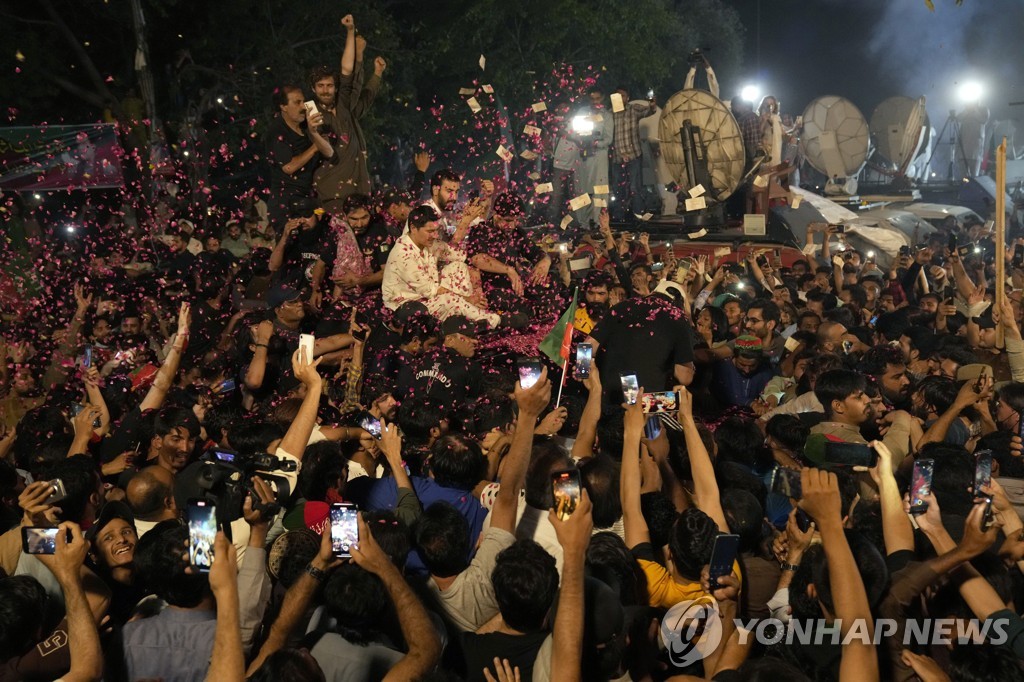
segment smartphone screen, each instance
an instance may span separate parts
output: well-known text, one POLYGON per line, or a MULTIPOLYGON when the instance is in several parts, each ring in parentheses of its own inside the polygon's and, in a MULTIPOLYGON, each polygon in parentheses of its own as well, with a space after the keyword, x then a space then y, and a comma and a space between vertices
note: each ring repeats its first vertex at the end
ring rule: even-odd
POLYGON ((236 453, 226 450, 216 449, 212 451, 215 459, 221 462, 232 463, 236 460, 236 453))
POLYGON ((232 391, 237 388, 237 383, 235 379, 226 379, 219 385, 217 393, 224 393, 232 391))
POLYGON ((581 481, 579 471, 574 469, 555 472, 551 474, 555 511, 560 520, 565 520, 575 511, 581 496, 581 481))
POLYGON ((639 387, 637 378, 635 374, 628 374, 620 377, 623 394, 624 402, 630 405, 636 404, 639 394, 639 387))
POLYGON ((825 456, 826 466, 839 467, 860 467, 873 468, 877 463, 877 453, 872 450, 869 445, 862 443, 827 442, 825 446, 825 456))
POLYGON ((86 345, 84 349, 82 368, 90 368, 92 364, 93 354, 93 347, 90 345, 86 345))
POLYGON ((359 539, 358 524, 358 511, 355 505, 343 503, 333 503, 330 510, 332 553, 339 558, 351 558, 350 549, 352 545, 357 544, 359 539))
POLYGON ((527 389, 535 385, 540 378, 542 370, 542 365, 539 358, 523 358, 518 363, 518 370, 520 381, 522 388, 527 389))
POLYGON ((667 392, 645 393, 642 397, 643 409, 645 413, 668 413, 678 411, 678 394, 674 391, 665 391, 667 392))
POLYGON ((1024 245, 1017 244, 1014 249, 1014 254, 1012 260, 1012 266, 1015 268, 1024 268, 1024 245))
POLYGON ((202 572, 208 572, 212 566, 217 529, 216 514, 216 506, 204 500, 189 500, 187 508, 187 516, 189 532, 189 561, 190 565, 202 572))
POLYGON ((592 353, 593 347, 589 344, 581 344, 577 345, 576 355, 575 376, 581 379, 589 378, 592 359, 592 353))
POLYGON ((646 420, 644 428, 645 436, 648 440, 654 440, 659 437, 662 431, 661 419, 655 416, 646 420))
POLYGON ((739 544, 739 535, 731 534, 724 534, 716 537, 709 568, 709 582, 713 590, 717 587, 719 578, 731 574, 733 570, 733 565, 737 556, 739 544))
POLYGON ((778 466, 773 470, 771 485, 771 491, 789 498, 798 500, 802 498, 801 471, 778 466))
POLYGON ((989 450, 984 450, 977 453, 976 458, 976 464, 973 493, 975 499, 982 499, 988 496, 981 491, 990 488, 992 479, 992 452, 989 450))
POLYGON ((382 437, 382 430, 380 420, 370 415, 368 415, 360 421, 360 427, 372 435, 375 439, 380 440, 382 437))
POLYGON ((912 475, 912 480, 910 492, 910 512, 913 514, 919 514, 923 513, 927 510, 928 502, 921 498, 930 494, 932 479, 934 468, 934 460, 930 459, 922 459, 915 462, 912 475))
POLYGON ((56 539, 58 528, 40 527, 22 527, 22 544, 24 553, 37 555, 42 554, 55 555, 56 539))

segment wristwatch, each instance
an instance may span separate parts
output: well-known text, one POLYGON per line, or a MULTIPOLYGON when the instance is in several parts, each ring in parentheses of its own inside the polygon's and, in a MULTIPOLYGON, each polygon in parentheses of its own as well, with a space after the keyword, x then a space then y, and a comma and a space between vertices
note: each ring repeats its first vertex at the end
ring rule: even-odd
POLYGON ((799 568, 799 564, 791 564, 785 561, 781 562, 781 569, 784 571, 791 571, 796 572, 799 568))
POLYGON ((311 564, 307 564, 304 570, 309 575, 318 582, 322 583, 327 577, 325 572, 315 567, 311 564))

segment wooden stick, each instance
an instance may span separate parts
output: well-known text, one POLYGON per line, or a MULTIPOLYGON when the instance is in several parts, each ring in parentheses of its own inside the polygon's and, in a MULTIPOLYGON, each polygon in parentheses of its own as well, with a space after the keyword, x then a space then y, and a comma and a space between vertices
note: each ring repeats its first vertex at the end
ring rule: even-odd
MULTIPOLYGON (((1005 250, 1007 246, 1005 228, 1005 220, 1006 208, 1005 204, 1006 182, 1005 178, 1007 145, 1005 136, 996 150, 996 175, 995 179, 996 193, 995 235, 994 240, 996 254, 995 261, 995 309, 1000 311, 1005 297, 1006 277, 1005 250)), ((996 327, 996 347, 1001 349, 1005 347, 1003 323, 999 323, 996 327)))

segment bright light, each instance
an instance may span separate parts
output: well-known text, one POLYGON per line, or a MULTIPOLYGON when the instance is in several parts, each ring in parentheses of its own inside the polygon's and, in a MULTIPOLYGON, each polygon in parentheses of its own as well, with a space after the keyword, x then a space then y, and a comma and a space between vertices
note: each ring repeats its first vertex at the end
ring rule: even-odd
POLYGON ((183 151, 183 156, 187 158, 188 157, 190 156, 190 152, 188 151, 183 151))
POLYGON ((981 253, 982 253, 982 248, 979 246, 975 246, 974 249, 974 253, 978 254, 981 253))
POLYGON ((868 251, 867 253, 867 257, 872 260, 875 256, 875 252, 873 251, 868 251))
POLYGON ((217 101, 218 104, 223 104, 224 101, 222 97, 218 97, 216 101, 217 101))
POLYGON ((760 90, 757 85, 749 84, 751 85, 744 86, 741 91, 741 99, 754 103, 760 98, 760 90))
POLYGON ((743 282, 738 282, 736 285, 737 288, 741 290, 745 289, 745 283, 743 282))
POLYGON ((593 133, 594 127, 594 121, 588 116, 579 115, 581 116, 575 116, 572 120, 572 130, 576 133, 582 135, 589 135, 593 133))
POLYGON ((36 193, 32 195, 33 196, 35 200, 39 200, 42 198, 40 194, 36 193))
POLYGON ((76 230, 76 226, 70 224, 65 227, 65 230, 70 234, 74 234, 76 230))
POLYGON ((983 87, 978 81, 966 81, 960 87, 958 93, 960 99, 967 103, 971 103, 979 101, 981 99, 983 92, 983 87))

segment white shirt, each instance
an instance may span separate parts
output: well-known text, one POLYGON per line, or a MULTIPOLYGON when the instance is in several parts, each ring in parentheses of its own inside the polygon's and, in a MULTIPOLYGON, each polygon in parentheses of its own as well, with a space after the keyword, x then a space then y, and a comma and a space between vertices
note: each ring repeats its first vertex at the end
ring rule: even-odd
POLYGON ((429 249, 422 249, 415 244, 407 232, 400 237, 391 251, 385 268, 382 284, 382 295, 385 306, 391 310, 395 310, 402 304, 408 301, 421 301, 434 297, 440 285, 440 271, 438 265, 438 260, 463 262, 467 259, 465 253, 438 240, 429 249))

